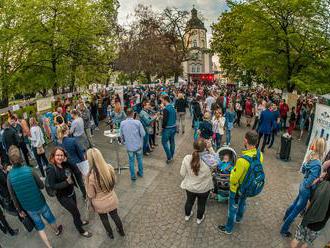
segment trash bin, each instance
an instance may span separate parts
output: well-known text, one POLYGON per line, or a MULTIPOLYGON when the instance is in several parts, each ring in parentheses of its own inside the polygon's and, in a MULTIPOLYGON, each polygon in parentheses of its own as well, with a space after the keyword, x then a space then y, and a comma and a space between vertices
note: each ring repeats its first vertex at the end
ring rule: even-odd
POLYGON ((286 160, 287 162, 290 158, 291 146, 292 141, 292 137, 284 134, 281 138, 281 143, 280 152, 279 156, 281 160, 286 160))

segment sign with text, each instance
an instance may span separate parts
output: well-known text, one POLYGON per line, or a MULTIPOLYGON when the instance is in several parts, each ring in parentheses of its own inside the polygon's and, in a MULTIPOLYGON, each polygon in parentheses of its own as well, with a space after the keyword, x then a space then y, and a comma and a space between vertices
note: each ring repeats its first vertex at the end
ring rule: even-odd
POLYGON ((325 105, 321 104, 316 105, 314 121, 312 129, 311 137, 309 142, 305 158, 306 158, 307 155, 310 147, 314 139, 319 138, 321 138, 320 137, 325 139, 327 144, 327 151, 325 152, 328 152, 330 148, 330 106, 325 105))
POLYGON ((51 98, 44 98, 42 99, 38 99, 36 103, 37 103, 37 111, 40 112, 51 109, 52 105, 50 104, 52 103, 51 98))

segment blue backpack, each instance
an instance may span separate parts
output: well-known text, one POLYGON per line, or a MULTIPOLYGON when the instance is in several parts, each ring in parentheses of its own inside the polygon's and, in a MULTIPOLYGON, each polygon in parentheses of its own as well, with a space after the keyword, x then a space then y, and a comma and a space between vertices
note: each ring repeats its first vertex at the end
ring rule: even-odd
POLYGON ((250 166, 244 180, 242 184, 240 185, 239 190, 240 195, 247 197, 253 197, 259 194, 263 189, 265 182, 265 174, 263 168, 263 166, 260 160, 260 150, 258 150, 256 156, 254 157, 250 157, 245 155, 241 157, 245 159, 249 162, 250 166))

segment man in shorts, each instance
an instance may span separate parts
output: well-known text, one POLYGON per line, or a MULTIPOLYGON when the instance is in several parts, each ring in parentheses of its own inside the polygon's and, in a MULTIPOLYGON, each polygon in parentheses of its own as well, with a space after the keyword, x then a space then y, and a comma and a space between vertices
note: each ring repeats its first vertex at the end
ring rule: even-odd
POLYGON ((35 225, 35 228, 38 232, 40 237, 48 248, 52 247, 44 230, 45 226, 41 217, 41 216, 51 225, 57 236, 61 234, 63 229, 62 225, 57 226, 56 220, 49 207, 41 191, 44 187, 44 184, 38 175, 33 171, 31 167, 22 164, 22 160, 19 148, 15 146, 11 146, 8 151, 9 160, 13 166, 8 175, 7 182, 9 192, 14 203, 14 205, 21 218, 27 218, 26 213, 32 219, 35 225))

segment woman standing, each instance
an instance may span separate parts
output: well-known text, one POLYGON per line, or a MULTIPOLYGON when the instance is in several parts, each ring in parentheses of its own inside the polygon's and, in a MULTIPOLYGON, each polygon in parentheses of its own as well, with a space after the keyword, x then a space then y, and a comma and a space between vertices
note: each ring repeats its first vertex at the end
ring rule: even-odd
POLYGON ((291 237, 292 234, 289 231, 290 226, 298 214, 306 207, 307 203, 311 196, 312 191, 315 190, 315 185, 313 185, 314 180, 320 176, 321 170, 321 160, 323 159, 326 148, 326 141, 322 138, 317 138, 312 144, 310 148, 310 153, 307 157, 307 160, 303 164, 300 171, 304 174, 304 178, 300 185, 298 195, 296 199, 293 203, 287 210, 283 219, 284 222, 281 228, 281 232, 282 236, 287 237, 291 237))
POLYGON ((108 219, 108 213, 115 223, 117 228, 118 233, 122 236, 125 236, 123 226, 117 210, 118 204, 118 199, 116 194, 114 190, 115 182, 115 173, 113 168, 111 165, 107 164, 99 150, 95 148, 87 150, 87 158, 90 166, 90 170, 86 179, 87 191, 88 196, 91 200, 92 206, 99 215, 103 225, 107 232, 109 237, 112 239, 114 238, 112 229, 108 219))
POLYGON ((44 136, 42 131, 37 122, 35 118, 31 117, 33 118, 30 118, 30 122, 31 130, 30 129, 31 135, 31 144, 34 155, 37 161, 38 166, 41 173, 42 177, 45 177, 44 166, 46 167, 48 165, 48 161, 46 157, 44 148, 43 147, 45 143, 44 136))
POLYGON ((186 190, 187 198, 185 206, 185 220, 188 221, 193 214, 192 208, 197 197, 197 224, 201 224, 205 217, 204 215, 206 202, 210 191, 213 187, 211 172, 208 166, 202 161, 200 157, 200 153, 204 151, 206 147, 205 143, 202 139, 198 139, 198 140, 194 142, 194 151, 192 155, 186 155, 183 160, 182 165, 180 171, 181 176, 184 178, 181 184, 182 189, 186 190))
POLYGON ((114 110, 111 114, 111 119, 112 117, 113 125, 116 127, 114 128, 119 128, 122 121, 126 119, 126 115, 124 111, 122 109, 120 102, 115 102, 114 110))
POLYGON ((318 238, 322 229, 325 227, 330 217, 330 160, 324 163, 323 167, 327 167, 326 172, 323 176, 319 179, 318 184, 310 202, 311 202, 297 230, 295 235, 295 239, 291 243, 291 248, 297 248, 300 242, 304 244, 301 245, 302 248, 307 248, 309 244, 312 246, 313 241, 318 238))
POLYGON ((222 114, 222 110, 220 109, 219 109, 215 111, 215 114, 212 120, 213 128, 213 132, 215 136, 216 149, 219 149, 221 146, 221 142, 223 134, 224 136, 224 131, 225 119, 222 114))
POLYGON ((225 116, 225 120, 226 138, 226 145, 229 146, 230 146, 231 140, 231 129, 233 128, 235 120, 236 120, 236 113, 232 104, 231 103, 229 110, 226 111, 225 116))
POLYGON ((304 132, 306 122, 307 118, 307 112, 306 103, 303 103, 303 104, 301 108, 299 113, 300 113, 299 125, 300 131, 300 135, 298 140, 301 140, 304 132))
POLYGON ((77 174, 78 172, 74 170, 80 170, 75 166, 74 166, 68 162, 68 157, 64 149, 59 147, 55 147, 51 153, 49 159, 52 165, 48 167, 47 174, 49 182, 49 187, 56 190, 56 195, 57 199, 62 206, 71 213, 75 226, 78 231, 83 237, 89 238, 93 235, 89 232, 84 230, 83 227, 88 224, 88 221, 82 221, 80 213, 78 209, 77 204, 76 195, 74 189, 74 185, 75 183, 72 174, 77 174))

